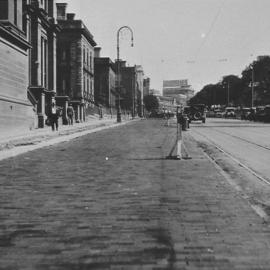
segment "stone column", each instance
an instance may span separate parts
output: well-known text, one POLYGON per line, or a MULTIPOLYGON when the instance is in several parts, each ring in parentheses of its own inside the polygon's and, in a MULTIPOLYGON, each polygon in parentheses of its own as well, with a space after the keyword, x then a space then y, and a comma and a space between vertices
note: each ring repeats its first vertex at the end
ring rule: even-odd
POLYGON ((81 104, 80 107, 80 117, 79 118, 80 122, 83 122, 84 114, 84 104, 81 104))
POLYGON ((45 94, 41 92, 40 91, 40 96, 38 102, 38 127, 40 128, 44 128, 45 118, 45 113, 44 115, 45 109, 45 94))
POLYGON ((48 35, 48 89, 53 92, 56 93, 56 52, 56 33, 51 31, 50 31, 48 35))
POLYGON ((75 106, 76 110, 75 108, 75 119, 76 123, 79 123, 80 121, 80 105, 78 104, 76 105, 75 106))

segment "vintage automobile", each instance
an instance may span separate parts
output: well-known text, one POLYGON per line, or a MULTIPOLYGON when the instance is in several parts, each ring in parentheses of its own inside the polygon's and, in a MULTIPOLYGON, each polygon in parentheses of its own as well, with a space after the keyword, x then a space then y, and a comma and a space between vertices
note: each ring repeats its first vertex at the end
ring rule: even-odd
POLYGON ((205 123, 206 121, 206 106, 203 104, 192 104, 192 105, 184 107, 183 113, 188 115, 189 123, 192 121, 197 121, 199 120, 203 122, 201 123, 205 123))
POLYGON ((266 105, 264 109, 264 114, 265 112, 264 118, 264 122, 270 122, 270 105, 266 105))
POLYGON ((255 116, 255 120, 257 121, 266 122, 270 122, 270 105, 265 105, 267 106, 261 106, 256 108, 255 116))
POLYGON ((215 112, 215 117, 218 118, 223 118, 225 114, 225 111, 220 109, 216 109, 215 112))
POLYGON ((236 116, 236 108, 234 107, 227 107, 226 106, 225 111, 224 117, 227 118, 235 118, 236 116))
POLYGON ((248 118, 249 120, 263 122, 264 120, 265 111, 264 113, 265 107, 263 106, 257 106, 256 108, 252 109, 252 111, 248 118))
POLYGON ((241 109, 240 112, 240 116, 241 120, 249 120, 249 116, 252 112, 252 108, 246 107, 245 107, 241 109))
POLYGON ((213 110, 208 110, 206 113, 206 117, 208 118, 212 118, 216 116, 215 113, 215 111, 213 110))

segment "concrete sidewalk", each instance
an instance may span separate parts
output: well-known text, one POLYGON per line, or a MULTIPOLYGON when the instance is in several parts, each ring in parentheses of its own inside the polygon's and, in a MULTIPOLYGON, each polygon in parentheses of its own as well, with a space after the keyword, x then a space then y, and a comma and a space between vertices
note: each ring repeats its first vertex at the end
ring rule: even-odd
MULTIPOLYGON (((45 126, 44 128, 25 131, 22 131, 18 129, 11 132, 0 130, 0 160, 10 157, 10 155, 14 156, 21 153, 27 152, 27 147, 35 149, 40 148, 47 145, 56 143, 74 138, 92 132, 98 131, 103 129, 117 126, 129 123, 132 119, 122 118, 122 123, 117 123, 116 117, 106 117, 102 119, 95 118, 93 117, 82 123, 75 123, 72 125, 59 125, 58 131, 52 131, 51 126, 45 126), (15 151, 14 148, 20 148, 15 151), (9 151, 12 150, 12 153, 9 151)), ((133 121, 137 119, 133 119, 133 121)))

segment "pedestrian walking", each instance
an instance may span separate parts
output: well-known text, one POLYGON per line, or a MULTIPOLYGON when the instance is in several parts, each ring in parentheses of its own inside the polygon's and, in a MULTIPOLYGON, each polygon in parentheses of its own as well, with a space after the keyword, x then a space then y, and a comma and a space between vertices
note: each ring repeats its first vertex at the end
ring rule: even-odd
POLYGON ((74 110, 72 106, 71 105, 70 103, 67 109, 68 123, 68 125, 73 125, 74 110))
POLYGON ((50 120, 52 129, 53 132, 56 128, 56 131, 58 131, 58 121, 59 113, 56 106, 54 102, 52 104, 50 116, 50 120))

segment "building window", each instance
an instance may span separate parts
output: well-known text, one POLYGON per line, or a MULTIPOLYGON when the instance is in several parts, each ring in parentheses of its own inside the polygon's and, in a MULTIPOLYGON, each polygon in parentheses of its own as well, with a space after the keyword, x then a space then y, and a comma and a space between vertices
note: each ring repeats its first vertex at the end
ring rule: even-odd
POLYGON ((40 3, 43 9, 48 13, 48 0, 40 0, 40 3))
POLYGON ((83 63, 87 62, 86 61, 85 56, 85 47, 83 47, 83 63))
POLYGON ((41 84, 43 87, 47 87, 47 63, 48 63, 47 59, 48 55, 47 48, 47 40, 43 37, 41 37, 41 84))
POLYGON ((62 93, 64 94, 66 91, 66 81, 64 78, 62 81, 62 93))
POLYGON ((47 13, 48 13, 48 0, 44 0, 44 8, 47 13))
POLYGON ((16 20, 18 20, 17 15, 17 7, 18 9, 17 4, 17 0, 14 0, 14 24, 17 25, 18 25, 18 21, 16 20))
POLYGON ((0 0, 0 20, 7 20, 8 18, 8 0, 0 0))
POLYGON ((93 93, 93 82, 91 78, 90 80, 90 90, 91 96, 93 93))
POLYGON ((64 48, 62 52, 62 60, 65 61, 66 59, 66 49, 64 48))
POLYGON ((92 65, 93 67, 92 63, 93 59, 92 61, 92 52, 90 52, 90 70, 92 70, 92 65))
MULTIPOLYGON (((26 9, 27 1, 25 0, 23 0, 23 8, 22 6, 23 10, 22 8, 23 14, 23 30, 26 34, 27 32, 27 16, 26 9)), ((1 3, 1 0, 0 1, 1 3)))

